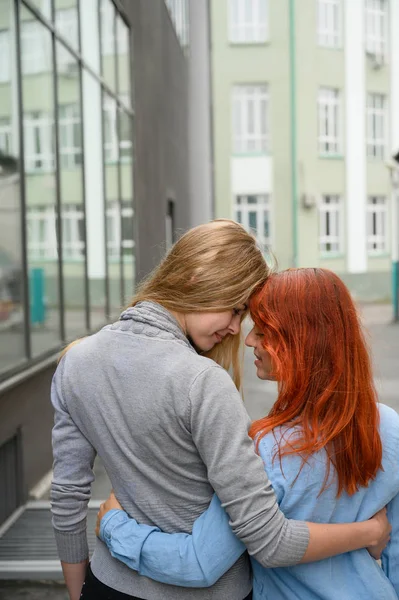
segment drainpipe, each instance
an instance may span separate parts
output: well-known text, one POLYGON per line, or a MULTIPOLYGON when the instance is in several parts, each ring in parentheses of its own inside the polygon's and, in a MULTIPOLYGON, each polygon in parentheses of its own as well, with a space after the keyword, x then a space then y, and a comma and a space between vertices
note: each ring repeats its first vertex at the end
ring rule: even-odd
POLYGON ((298 189, 297 166, 297 134, 296 111, 296 63, 295 56, 296 52, 295 31, 295 0, 289 0, 289 40, 290 62, 290 101, 291 151, 291 184, 292 206, 292 250, 293 248, 292 263, 293 267, 298 266, 298 189))

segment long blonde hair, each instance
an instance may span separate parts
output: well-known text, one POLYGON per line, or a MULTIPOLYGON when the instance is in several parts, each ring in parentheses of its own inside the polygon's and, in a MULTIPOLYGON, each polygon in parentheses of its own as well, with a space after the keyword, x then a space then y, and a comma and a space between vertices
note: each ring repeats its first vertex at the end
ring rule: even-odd
MULTIPOLYGON (((141 282, 130 306, 144 300, 157 302, 169 310, 180 313, 207 312, 219 312, 226 311, 247 303, 252 293, 265 282, 269 274, 269 269, 264 259, 262 251, 253 235, 249 233, 238 223, 225 219, 218 219, 189 230, 177 241, 161 262, 145 280, 141 282)), ((210 351, 205 354, 227 370, 231 369, 236 387, 241 388, 241 364, 240 349, 242 345, 241 334, 234 336, 228 336, 210 351)))
MULTIPOLYGON (((142 301, 152 301, 175 313, 218 312, 229 310, 247 303, 252 293, 265 282, 269 274, 269 268, 254 236, 246 231, 239 223, 225 219, 218 219, 189 230, 176 242, 158 266, 139 284, 138 289, 129 306, 133 306, 142 301)), ((241 333, 235 336, 227 336, 209 352, 205 354, 227 370, 231 369, 234 382, 239 390, 241 386, 241 359, 242 337, 241 333)))

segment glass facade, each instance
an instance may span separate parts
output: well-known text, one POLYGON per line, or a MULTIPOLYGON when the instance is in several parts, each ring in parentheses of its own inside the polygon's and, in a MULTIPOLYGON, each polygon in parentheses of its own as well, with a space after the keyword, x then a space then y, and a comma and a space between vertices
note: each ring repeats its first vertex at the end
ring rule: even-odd
POLYGON ((57 351, 70 340, 95 330, 118 315, 134 293, 134 268, 133 136, 134 117, 131 83, 131 31, 111 0, 0 0, 0 380, 20 369, 57 351))

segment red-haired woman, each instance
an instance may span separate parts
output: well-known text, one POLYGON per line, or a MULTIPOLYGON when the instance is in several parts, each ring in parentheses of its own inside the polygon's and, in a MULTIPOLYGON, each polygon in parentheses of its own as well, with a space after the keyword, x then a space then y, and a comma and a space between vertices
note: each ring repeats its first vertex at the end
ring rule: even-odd
MULTIPOLYGON (((277 600, 394 599, 399 598, 399 416, 395 411, 377 402, 369 357, 357 312, 347 288, 335 274, 323 269, 306 268, 289 270, 270 276, 263 288, 249 301, 254 327, 247 337, 246 344, 254 349, 257 377, 278 381, 278 397, 269 415, 253 423, 250 432, 275 490, 280 507, 288 518, 327 523, 339 523, 365 520, 386 505, 393 529, 392 538, 382 556, 382 569, 364 549, 309 564, 292 567, 266 569, 253 560, 254 585, 252 598, 277 600)), ((146 576, 180 585, 211 585, 232 563, 243 548, 230 531, 227 518, 215 496, 209 509, 195 523, 192 535, 177 534, 169 535, 138 525, 121 511, 109 510, 101 521, 101 535, 113 555, 146 576)), ((111 507, 120 508, 114 499, 107 502, 101 516, 111 507)))

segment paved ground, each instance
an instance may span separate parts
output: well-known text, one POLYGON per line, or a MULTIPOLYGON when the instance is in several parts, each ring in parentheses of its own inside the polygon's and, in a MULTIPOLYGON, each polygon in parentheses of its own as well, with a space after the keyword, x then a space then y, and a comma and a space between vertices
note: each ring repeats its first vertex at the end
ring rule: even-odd
MULTIPOLYGON (((374 366, 377 386, 381 401, 393 407, 399 412, 399 324, 393 325, 391 321, 391 307, 387 305, 366 305, 361 308, 366 326, 369 333, 369 339, 374 359, 374 366)), ((250 415, 254 419, 265 415, 273 403, 277 392, 275 383, 258 381, 254 376, 253 355, 251 349, 246 349, 245 358, 244 385, 245 402, 250 415)), ((58 585, 52 586, 37 583, 33 584, 0 582, 0 600, 69 600, 64 587, 58 585)), ((96 464, 96 481, 93 488, 93 499, 101 499, 107 497, 110 486, 101 464, 96 464)))

